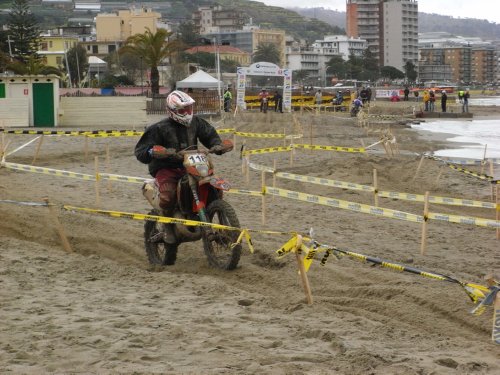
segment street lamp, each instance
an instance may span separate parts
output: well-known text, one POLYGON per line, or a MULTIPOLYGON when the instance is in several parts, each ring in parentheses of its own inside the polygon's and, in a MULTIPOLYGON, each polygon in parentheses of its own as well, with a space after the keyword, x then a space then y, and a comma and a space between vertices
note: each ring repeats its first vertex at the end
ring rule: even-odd
POLYGON ((334 67, 331 66, 327 66, 325 70, 324 83, 325 88, 327 85, 327 74, 329 69, 334 67))

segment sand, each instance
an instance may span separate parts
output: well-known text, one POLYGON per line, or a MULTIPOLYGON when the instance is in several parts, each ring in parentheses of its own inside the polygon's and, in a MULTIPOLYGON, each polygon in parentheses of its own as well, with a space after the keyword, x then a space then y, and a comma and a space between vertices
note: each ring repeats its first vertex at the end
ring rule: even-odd
MULTIPOLYGON (((245 247, 238 269, 230 272, 213 269, 208 264, 199 241, 181 245, 176 265, 161 268, 149 266, 143 247, 143 222, 61 211, 59 215, 75 253, 67 254, 62 248, 46 208, 0 203, 0 372, 18 374, 381 374, 500 374, 500 348, 491 342, 492 308, 479 317, 469 314, 474 305, 459 285, 377 267, 345 257, 336 260, 332 255, 324 267, 315 260, 308 274, 315 303, 307 306, 293 254, 277 260, 275 252, 290 237, 253 233, 254 255, 245 247)), ((490 184, 426 159, 414 180, 421 153, 449 146, 442 136, 424 137, 402 124, 383 120, 366 130, 342 114, 297 116, 300 126, 295 126, 290 114, 271 114, 268 120, 264 114, 248 114, 218 122, 217 126, 234 127, 243 132, 304 133, 301 143, 309 143, 311 123, 314 144, 356 147, 372 144, 391 128, 401 153, 389 158, 379 144, 368 154, 297 150, 293 167, 286 152, 253 156, 254 163, 272 166, 275 158, 280 171, 370 185, 374 167, 378 173, 380 190, 404 192, 491 201, 490 184)), ((225 197, 236 209, 243 228, 304 232, 314 227, 316 240, 321 243, 450 276, 466 282, 484 283, 484 275, 499 270, 500 257, 494 229, 433 221, 429 222, 427 255, 420 255, 421 224, 417 224, 280 198, 267 198, 267 224, 262 225, 260 198, 229 194, 225 197)), ((107 145, 110 153, 109 172, 147 178, 146 166, 134 160, 135 137, 91 139, 88 161, 83 160, 84 140, 79 137, 45 137, 35 165, 84 173, 94 174, 94 156, 99 156, 102 173, 107 145)), ((0 200, 40 202, 47 195, 53 203, 95 208, 95 190, 93 182, 0 169, 0 200)), ((112 182, 110 188, 105 181, 101 182, 102 209, 146 213, 149 209, 138 184, 112 182)), ((217 172, 238 188, 260 190, 260 173, 251 171, 249 184, 242 175, 239 155, 237 151, 215 158, 217 172)), ((277 187, 373 205, 371 194, 278 179, 277 187)), ((430 211, 493 218, 493 210, 433 205, 430 211)), ((423 204, 380 198, 380 206, 422 215, 423 204)), ((37 143, 7 157, 10 162, 31 164, 37 143)), ((270 139, 246 139, 247 149, 281 145, 283 141, 270 139)), ((34 136, 8 136, 11 151, 34 136)), ((372 113, 398 113, 396 109, 378 105, 372 113)), ((481 108, 482 114, 498 115, 497 110, 481 108)))

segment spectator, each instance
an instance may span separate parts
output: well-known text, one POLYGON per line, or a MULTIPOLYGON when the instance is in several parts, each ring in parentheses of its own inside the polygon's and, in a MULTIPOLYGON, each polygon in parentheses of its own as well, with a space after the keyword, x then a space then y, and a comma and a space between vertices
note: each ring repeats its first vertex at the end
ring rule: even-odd
POLYGON ((430 112, 434 112, 435 106, 435 94, 433 90, 430 90, 429 95, 429 110, 430 112))
POLYGON ((226 112, 230 112, 231 108, 232 94, 229 89, 230 88, 227 88, 223 96, 224 106, 224 111, 226 112))
POLYGON ((442 113, 446 112, 447 100, 447 95, 445 90, 442 91, 441 102, 442 113))
POLYGON ((409 93, 410 91, 407 85, 404 90, 404 101, 408 101, 409 99, 409 93))
POLYGON ((468 108, 470 95, 469 90, 466 90, 464 94, 463 93, 462 102, 462 112, 464 113, 468 113, 469 111, 469 106, 468 108))
POLYGON ((315 95, 315 102, 317 106, 318 104, 318 106, 322 104, 322 95, 321 90, 318 90, 315 95))
POLYGON ((283 113, 283 109, 282 107, 283 103, 283 99, 281 94, 277 91, 275 91, 275 94, 273 98, 275 105, 275 112, 278 112, 283 113))
POLYGON ((426 90, 424 90, 423 95, 424 109, 426 112, 429 111, 429 106, 430 96, 428 91, 426 90))

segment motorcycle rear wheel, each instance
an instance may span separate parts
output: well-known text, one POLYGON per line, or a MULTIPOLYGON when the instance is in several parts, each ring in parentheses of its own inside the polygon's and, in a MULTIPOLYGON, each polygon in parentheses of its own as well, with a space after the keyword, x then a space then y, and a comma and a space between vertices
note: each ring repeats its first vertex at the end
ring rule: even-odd
MULTIPOLYGON (((144 240, 145 248, 149 263, 152 265, 171 265, 175 264, 177 254, 178 244, 169 244, 162 242, 152 242, 150 238, 163 231, 163 223, 152 221, 146 221, 144 225, 144 240)), ((151 215, 160 216, 161 214, 157 210, 153 210, 148 214, 151 215)))
MULTIPOLYGON (((225 270, 232 270, 236 268, 240 258, 241 252, 241 245, 237 245, 231 249, 231 244, 235 243, 239 235, 238 231, 221 230, 209 228, 202 228, 203 232, 203 237, 204 251, 207 257, 209 264, 214 267, 225 270)), ((223 200, 217 199, 209 204, 206 210, 208 222, 215 223, 233 227, 241 227, 235 211, 229 203, 223 200)))

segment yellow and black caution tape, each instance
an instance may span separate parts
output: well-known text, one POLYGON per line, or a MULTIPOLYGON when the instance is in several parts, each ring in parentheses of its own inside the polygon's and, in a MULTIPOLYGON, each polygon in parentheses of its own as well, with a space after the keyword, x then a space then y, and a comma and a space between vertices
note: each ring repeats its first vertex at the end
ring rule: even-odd
POLYGON ((485 310, 486 306, 491 306, 497 293, 500 289, 497 281, 495 286, 489 287, 478 284, 463 282, 455 278, 445 275, 433 272, 423 271, 416 268, 397 263, 392 262, 350 251, 339 249, 338 247, 322 244, 307 237, 303 237, 300 248, 297 245, 298 238, 296 234, 276 252, 278 257, 282 257, 288 253, 299 251, 305 253, 304 266, 307 272, 316 254, 323 252, 325 253, 320 262, 323 267, 326 263, 328 258, 333 253, 338 259, 342 256, 347 256, 360 261, 377 265, 386 268, 401 272, 407 272, 427 278, 459 284, 474 303, 480 304, 471 312, 476 315, 480 315, 485 310), (303 245, 307 242, 309 246, 303 245))
POLYGON ((270 173, 275 173, 275 170, 271 167, 266 166, 250 162, 251 163, 248 163, 249 168, 260 171, 262 171, 270 173))
POLYGON ((220 134, 231 134, 235 132, 237 130, 234 128, 227 128, 223 129, 216 129, 217 133, 220 134))
POLYGON ((96 138, 115 137, 125 137, 136 136, 140 136, 144 133, 142 132, 113 132, 109 133, 105 133, 87 134, 83 134, 84 136, 92 138, 96 138))
MULTIPOLYGON (((460 206, 474 207, 492 209, 496 209, 496 204, 491 202, 478 201, 474 200, 457 198, 434 196, 429 196, 429 202, 437 204, 460 206)), ((408 201, 421 202, 425 202, 425 196, 418 194, 404 193, 388 191, 378 191, 377 193, 379 197, 389 198, 394 199, 399 199, 408 201)))
POLYGON ((243 156, 257 154, 262 154, 280 152, 287 152, 292 151, 293 147, 289 146, 285 146, 287 147, 274 147, 258 149, 250 150, 245 150, 241 153, 243 156))
POLYGON ((5 168, 15 170, 29 172, 45 174, 57 176, 62 177, 66 177, 93 181, 97 180, 95 175, 80 173, 73 172, 42 167, 38 167, 26 165, 7 162, 2 162, 0 165, 5 168))
POLYGON ((265 193, 291 199, 312 203, 338 208, 342 209, 385 217, 402 220, 420 223, 424 220, 423 216, 409 213, 362 204, 315 195, 265 186, 265 193))
POLYGON ((465 174, 479 179, 488 181, 494 184, 500 184, 500 180, 495 180, 493 176, 490 176, 486 174, 480 173, 466 169, 451 163, 448 161, 438 157, 431 155, 424 155, 426 158, 442 162, 452 169, 456 170, 465 174))
POLYGON ((253 191, 245 189, 235 189, 231 188, 228 192, 227 190, 228 193, 240 194, 244 195, 257 196, 262 196, 263 194, 263 192, 259 191, 253 191))
POLYGON ((374 191, 374 188, 370 186, 353 183, 327 179, 323 178, 308 176, 299 175, 291 173, 283 172, 276 172, 276 177, 297 181, 317 184, 319 185, 342 188, 353 190, 358 190, 372 192, 374 191))
POLYGON ((14 204, 18 205, 31 206, 40 206, 47 207, 50 205, 46 202, 31 202, 23 201, 5 200, 0 200, 0 203, 14 204))
POLYGON ((493 182, 495 177, 484 174, 468 170, 464 168, 448 163, 447 164, 450 168, 458 171, 471 176, 475 177, 479 179, 486 180, 492 182, 493 182))
POLYGON ((23 134, 38 135, 60 135, 83 136, 134 136, 141 135, 144 133, 139 131, 129 130, 104 130, 82 131, 67 131, 45 130, 8 130, 0 129, 0 133, 1 132, 8 134, 14 134, 19 135, 23 134))
POLYGON ((428 219, 450 222, 451 223, 464 224, 480 226, 485 227, 496 228, 500 228, 500 221, 492 219, 488 219, 473 217, 443 214, 441 213, 428 213, 428 219))
POLYGON ((363 148, 346 147, 338 146, 324 146, 320 145, 300 144, 294 144, 293 147, 296 148, 300 148, 312 150, 334 151, 340 152, 359 153, 365 153, 367 149, 363 148))
POLYGON ((277 133, 279 134, 265 133, 259 133, 241 132, 234 132, 234 134, 241 137, 254 138, 285 138, 285 134, 277 133))
MULTIPOLYGON (((378 265, 382 267, 387 268, 401 272, 407 272, 431 279, 455 283, 463 287, 468 296, 474 303, 478 303, 482 301, 486 298, 487 294, 491 292, 490 288, 485 286, 473 283, 466 283, 452 277, 433 272, 422 271, 416 268, 397 263, 387 261, 374 257, 368 256, 361 254, 340 249, 334 246, 320 244, 315 241, 311 241, 317 246, 315 247, 332 254, 339 256, 345 255, 361 261, 378 265)), ((322 266, 327 262, 321 262, 322 266)))
POLYGON ((125 182, 138 183, 143 183, 147 181, 149 179, 145 178, 138 177, 119 175, 115 174, 101 173, 103 174, 99 174, 100 178, 113 181, 125 182))

